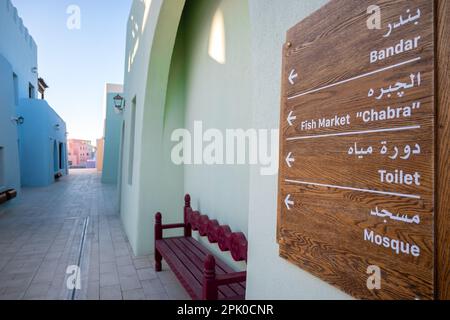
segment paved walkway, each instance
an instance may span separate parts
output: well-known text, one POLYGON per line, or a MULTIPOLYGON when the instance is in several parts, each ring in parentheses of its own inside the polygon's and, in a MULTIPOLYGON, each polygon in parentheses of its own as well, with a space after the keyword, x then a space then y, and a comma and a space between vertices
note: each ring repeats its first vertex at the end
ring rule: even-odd
POLYGON ((117 195, 115 187, 101 184, 99 175, 93 170, 73 170, 70 174, 48 188, 24 189, 20 199, 0 208, 0 300, 33 299, 122 300, 163 299, 189 299, 188 295, 176 280, 172 272, 165 265, 163 273, 154 273, 152 256, 135 257, 122 227, 117 206, 117 195), (81 290, 69 290, 66 284, 70 275, 66 274, 67 267, 81 265, 81 290))

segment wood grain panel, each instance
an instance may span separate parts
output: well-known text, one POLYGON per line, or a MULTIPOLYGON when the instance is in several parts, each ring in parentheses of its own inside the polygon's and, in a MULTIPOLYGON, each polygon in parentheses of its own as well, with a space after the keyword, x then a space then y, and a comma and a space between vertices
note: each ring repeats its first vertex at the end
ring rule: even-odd
POLYGON ((438 77, 438 122, 439 126, 438 133, 438 170, 439 174, 437 183, 438 197, 437 228, 437 241, 438 245, 437 262, 438 298, 441 299, 450 300, 450 192, 449 187, 450 183, 450 114, 449 110, 450 102, 450 48, 448 40, 450 37, 450 2, 446 0, 439 0, 437 3, 438 21, 437 26, 437 55, 438 77))
POLYGON ((435 138, 435 61, 434 2, 426 0, 365 1, 357 0, 334 0, 286 32, 287 41, 283 51, 283 64, 281 108, 279 188, 278 199, 278 240, 281 256, 357 298, 368 299, 433 299, 435 295, 435 138), (368 9, 372 5, 377 5, 381 15, 381 29, 372 30, 367 27, 368 9), (381 288, 368 288, 369 266, 379 267, 381 274, 381 288), (375 59, 374 51, 382 51, 391 54, 383 59, 375 59))

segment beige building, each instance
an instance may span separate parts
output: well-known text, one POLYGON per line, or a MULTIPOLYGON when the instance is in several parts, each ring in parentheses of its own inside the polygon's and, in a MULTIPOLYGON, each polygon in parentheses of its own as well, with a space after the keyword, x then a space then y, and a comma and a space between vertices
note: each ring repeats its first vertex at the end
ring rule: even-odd
POLYGON ((97 139, 97 146, 96 161, 97 172, 102 172, 103 168, 104 150, 104 138, 99 138, 101 139, 97 139))

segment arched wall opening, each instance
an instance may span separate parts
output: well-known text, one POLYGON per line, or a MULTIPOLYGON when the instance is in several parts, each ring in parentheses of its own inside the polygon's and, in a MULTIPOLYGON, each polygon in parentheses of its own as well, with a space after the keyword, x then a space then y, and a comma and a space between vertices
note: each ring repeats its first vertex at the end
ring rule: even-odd
MULTIPOLYGON (((127 106, 137 95, 137 114, 135 174, 133 185, 123 184, 121 212, 124 226, 131 244, 137 255, 150 254, 153 250, 154 215, 158 211, 162 212, 166 223, 179 222, 181 218, 182 197, 185 190, 196 196, 193 189, 188 190, 189 174, 183 169, 181 178, 179 172, 165 180, 161 170, 169 147, 164 145, 170 127, 167 120, 171 114, 166 97, 174 83, 169 78, 173 64, 174 49, 184 7, 185 0, 136 0, 133 4, 128 31, 127 46, 127 62, 125 84, 127 106)), ((258 167, 250 169, 250 189, 249 200, 244 209, 250 212, 248 240, 250 249, 247 270, 247 298, 252 299, 268 299, 272 298, 299 299, 337 299, 348 298, 345 294, 303 271, 279 257, 279 248, 276 242, 277 180, 278 176, 262 176, 258 167)), ((252 122, 256 129, 279 128, 279 109, 282 50, 287 30, 327 2, 327 0, 308 1, 284 0, 282 7, 274 1, 247 0, 251 24, 252 59, 252 122)), ((203 42, 203 52, 218 63, 228 64, 230 60, 229 20, 239 23, 241 12, 235 12, 231 19, 225 12, 223 19, 225 27, 225 55, 203 42)), ((216 209, 211 211, 200 193, 199 202, 194 199, 193 206, 227 223, 227 215, 219 216, 216 209)), ((197 116, 188 105, 188 96, 196 97, 186 92, 183 105, 184 115, 183 126, 197 116)), ((130 137, 130 108, 126 109, 125 154, 129 151, 130 137)), ((124 182, 127 177, 127 158, 125 155, 122 173, 124 182)), ((200 83, 189 70, 202 70, 188 68, 185 77, 191 74, 193 83, 200 83)), ((208 37, 212 32, 204 30, 198 37, 208 37)), ((235 193, 221 195, 233 201, 235 193)), ((232 215, 228 205, 221 209, 232 215)), ((220 31, 214 43, 221 43, 220 31)), ((247 185, 237 187, 236 193, 240 190, 245 190, 247 185)), ((215 23, 220 25, 220 14, 215 23)), ((211 177, 209 181, 214 182, 217 177, 211 177)), ((249 70, 245 69, 240 71, 242 75, 249 70)), ((220 204, 214 203, 214 208, 218 208, 220 204)), ((187 56, 180 61, 189 61, 187 56)))
MULTIPOLYGON (((183 193, 191 193, 193 209, 197 209, 224 224, 230 225, 233 230, 247 233, 248 225, 249 181, 249 165, 234 165, 220 164, 220 157, 225 162, 227 154, 230 150, 225 150, 226 130, 231 129, 241 129, 246 130, 251 127, 251 87, 250 72, 251 60, 250 37, 250 25, 247 0, 187 0, 179 27, 173 56, 166 101, 166 115, 182 113, 184 122, 180 128, 186 128, 191 136, 190 158, 184 158, 191 163, 183 166, 183 193), (213 141, 206 141, 206 136, 200 136, 212 128, 223 136, 223 157, 214 153, 219 163, 214 165, 206 164, 207 148, 213 141), (194 147, 195 142, 203 139, 203 150, 196 154, 194 147), (194 164, 197 157, 201 157, 201 164, 194 164), (200 124, 204 132, 196 132, 200 124)), ((170 140, 171 127, 163 139, 171 148, 177 144, 170 140)), ((170 153, 166 153, 165 162, 171 162, 170 153)))
POLYGON ((250 52, 250 27, 247 1, 237 0, 187 0, 185 5, 171 1, 163 2, 151 49, 144 106, 139 169, 139 208, 137 220, 137 239, 135 251, 139 254, 153 252, 153 225, 155 212, 162 211, 166 223, 179 222, 182 218, 183 197, 188 191, 193 197, 193 207, 230 226, 236 231, 247 232, 249 189, 249 165, 228 166, 222 165, 185 165, 177 166, 171 160, 171 150, 178 143, 171 140, 172 131, 186 127, 192 134, 195 121, 202 121, 205 130, 213 128, 225 133, 226 129, 248 129, 251 123, 250 52))

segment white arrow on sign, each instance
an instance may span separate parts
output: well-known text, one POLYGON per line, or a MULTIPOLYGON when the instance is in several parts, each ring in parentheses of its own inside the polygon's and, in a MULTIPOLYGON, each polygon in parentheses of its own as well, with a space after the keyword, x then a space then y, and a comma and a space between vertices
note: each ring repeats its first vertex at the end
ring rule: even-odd
POLYGON ((285 160, 286 160, 286 162, 289 168, 292 168, 292 162, 295 162, 295 160, 292 156, 292 152, 290 152, 285 160))
POLYGON ((297 119, 297 117, 295 116, 293 116, 293 111, 291 111, 288 116, 287 121, 290 126, 291 126, 293 125, 293 121, 297 119))
POLYGON ((295 69, 292 69, 291 71, 288 79, 292 86, 293 85, 295 84, 294 79, 298 78, 298 74, 295 69))
POLYGON ((291 195, 290 194, 286 197, 285 202, 285 204, 288 210, 291 210, 291 206, 294 206, 295 203, 293 203, 295 202, 290 200, 291 195))

